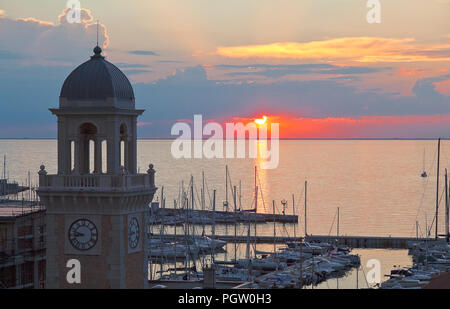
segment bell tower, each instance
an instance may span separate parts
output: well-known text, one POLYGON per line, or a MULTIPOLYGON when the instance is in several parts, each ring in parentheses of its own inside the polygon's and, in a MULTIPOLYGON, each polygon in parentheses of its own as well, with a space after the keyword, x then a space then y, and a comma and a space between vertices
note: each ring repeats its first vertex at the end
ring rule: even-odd
POLYGON ((39 186, 38 193, 42 202, 46 205, 47 251, 46 288, 146 288, 148 279, 148 254, 146 245, 148 206, 156 192, 155 181, 155 171, 150 163, 147 173, 137 174, 137 148, 136 135, 137 117, 145 111, 135 109, 135 100, 132 87, 128 79, 116 66, 105 60, 100 47, 96 46, 90 59, 75 69, 66 79, 62 87, 59 100, 59 108, 49 109, 58 119, 58 173, 50 176, 42 165, 39 174, 39 186), (79 262, 80 283, 75 283, 67 281, 68 261, 74 259, 79 262))

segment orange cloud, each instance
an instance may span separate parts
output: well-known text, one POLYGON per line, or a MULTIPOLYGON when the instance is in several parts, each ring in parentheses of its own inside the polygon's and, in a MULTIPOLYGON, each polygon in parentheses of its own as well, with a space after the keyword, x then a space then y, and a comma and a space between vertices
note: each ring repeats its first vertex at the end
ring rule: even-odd
POLYGON ((32 17, 27 17, 29 18, 18 18, 17 20, 19 21, 35 23, 39 25, 40 26, 55 26, 55 24, 51 22, 43 21, 37 19, 32 17))
POLYGON ((399 70, 401 75, 406 76, 413 76, 421 74, 425 72, 425 70, 419 69, 414 69, 400 68, 399 70))
MULTIPOLYGON (((424 129, 433 129, 438 132, 440 127, 448 130, 450 125, 450 114, 441 115, 421 116, 417 115, 397 116, 364 116, 356 118, 346 117, 306 118, 296 118, 286 115, 268 116, 268 123, 279 123, 280 138, 380 138, 403 137, 425 137, 424 129)), ((249 123, 254 121, 254 118, 244 118, 236 117, 231 121, 238 122, 249 123)))
POLYGON ((450 57, 444 52, 450 48, 450 44, 444 45, 418 45, 413 38, 399 39, 368 37, 348 37, 319 41, 315 41, 303 43, 293 42, 282 42, 260 45, 253 45, 226 47, 218 47, 215 54, 230 58, 270 58, 293 59, 317 59, 315 60, 339 59, 350 60, 362 62, 403 62, 426 61, 450 61, 450 57))

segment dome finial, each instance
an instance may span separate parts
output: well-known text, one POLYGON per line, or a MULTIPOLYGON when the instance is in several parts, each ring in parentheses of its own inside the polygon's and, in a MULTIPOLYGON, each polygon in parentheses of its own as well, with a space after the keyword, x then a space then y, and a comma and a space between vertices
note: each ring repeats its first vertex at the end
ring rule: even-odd
POLYGON ((99 45, 98 40, 99 24, 98 19, 97 21, 97 43, 93 50, 94 54, 93 58, 103 58, 102 54, 101 56, 102 50, 99 45))
POLYGON ((102 51, 102 50, 98 45, 93 49, 94 55, 90 57, 92 58, 103 58, 105 57, 101 55, 102 51))
POLYGON ((94 54, 97 56, 98 56, 102 53, 102 49, 97 45, 93 50, 94 54))

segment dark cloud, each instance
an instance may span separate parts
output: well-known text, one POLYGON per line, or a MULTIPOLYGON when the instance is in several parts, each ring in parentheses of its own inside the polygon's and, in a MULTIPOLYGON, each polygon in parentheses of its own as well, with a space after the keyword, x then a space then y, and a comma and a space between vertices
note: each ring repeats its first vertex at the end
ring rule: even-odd
POLYGON ((129 51, 130 54, 137 55, 154 56, 158 56, 158 54, 153 51, 143 50, 132 50, 134 51, 129 51))
POLYGON ((159 60, 156 62, 161 63, 174 63, 179 64, 184 63, 183 61, 175 60, 159 60))
MULTIPOLYGON (((151 83, 142 83, 134 84, 136 107, 148 110, 138 120, 150 124, 139 128, 139 137, 170 137, 170 127, 179 119, 192 119, 194 114, 202 114, 205 119, 229 119, 236 116, 243 117, 251 117, 260 112, 272 114, 288 114, 293 117, 351 117, 381 115, 429 115, 450 113, 450 97, 437 93, 432 83, 450 78, 446 75, 438 78, 419 80, 414 87, 415 96, 405 97, 383 93, 376 89, 365 91, 343 84, 337 80, 305 81, 280 81, 269 83, 240 83, 224 84, 223 81, 208 80, 204 67, 198 66, 179 70, 175 74, 151 83)), ((0 102, 1 106, 0 121, 0 137, 48 137, 50 132, 56 137, 56 129, 49 129, 49 125, 55 123, 56 119, 47 109, 58 106, 59 91, 65 78, 73 70, 74 66, 5 66, 0 64, 0 102), (34 128, 26 134, 24 127, 34 128)), ((125 70, 125 74, 131 73, 125 70)))
MULTIPOLYGON (((137 105, 142 108, 148 108, 150 111, 142 116, 142 121, 152 122, 152 125, 141 128, 141 135, 150 137, 161 136, 166 137, 170 135, 170 128, 176 119, 191 119, 194 114, 202 114, 205 119, 228 119, 235 116, 250 117, 259 112, 277 114, 282 113, 297 117, 349 117, 395 115, 423 115, 446 114, 450 113, 450 97, 443 96, 438 93, 428 94, 429 99, 425 103, 420 96, 402 97, 395 94, 381 92, 376 89, 365 91, 331 80, 307 81, 281 81, 270 83, 253 83, 225 84, 220 81, 208 80, 205 70, 200 66, 177 71, 175 75, 160 80, 152 84, 144 84, 140 83, 134 85, 137 105)), ((419 82, 417 88, 422 88, 419 82)))
POLYGON ((343 76, 331 77, 328 79, 335 80, 345 80, 358 81, 362 80, 361 77, 357 76, 345 75, 343 76))
MULTIPOLYGON (((59 62, 59 65, 68 62, 74 62, 78 63, 87 58, 91 54, 96 41, 97 28, 90 11, 85 9, 81 9, 81 18, 80 23, 68 23, 66 17, 68 10, 67 8, 58 17, 59 23, 57 24, 32 18, 14 19, 0 15, 0 48, 3 52, 3 56, 8 56, 10 60, 12 55, 19 55, 26 59, 27 63, 42 64, 46 61, 48 62, 59 62)), ((106 27, 99 23, 99 43, 105 48, 108 44, 108 39, 106 27)))
POLYGON ((135 69, 131 69, 129 70, 123 70, 123 72, 127 75, 132 75, 144 73, 150 73, 153 71, 149 70, 143 70, 135 69))
POLYGON ((442 81, 449 80, 450 78, 450 74, 431 78, 426 78, 418 80, 414 86, 412 90, 418 99, 425 104, 429 101, 436 102, 441 102, 442 106, 448 105, 449 101, 445 99, 448 98, 437 91, 434 83, 442 81))
POLYGON ((120 68, 126 69, 131 68, 149 68, 152 66, 145 64, 136 64, 128 63, 118 62, 120 63, 115 63, 116 66, 120 68))
POLYGON ((16 53, 8 52, 10 51, 0 50, 0 60, 10 60, 21 59, 22 57, 22 56, 16 53))

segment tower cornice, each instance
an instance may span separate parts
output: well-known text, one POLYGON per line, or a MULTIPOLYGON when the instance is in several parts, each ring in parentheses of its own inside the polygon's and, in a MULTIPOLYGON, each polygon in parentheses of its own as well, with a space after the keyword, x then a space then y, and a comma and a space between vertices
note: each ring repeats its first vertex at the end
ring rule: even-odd
POLYGON ((58 116, 63 115, 121 115, 130 115, 139 116, 146 110, 142 109, 128 109, 108 108, 102 107, 104 108, 98 108, 94 107, 90 108, 83 107, 79 108, 48 108, 53 114, 58 116))

